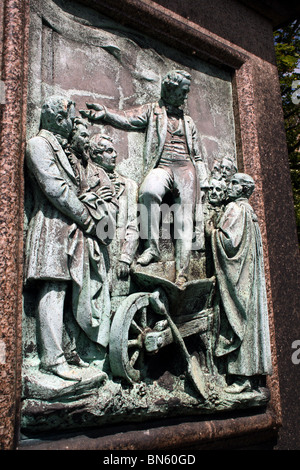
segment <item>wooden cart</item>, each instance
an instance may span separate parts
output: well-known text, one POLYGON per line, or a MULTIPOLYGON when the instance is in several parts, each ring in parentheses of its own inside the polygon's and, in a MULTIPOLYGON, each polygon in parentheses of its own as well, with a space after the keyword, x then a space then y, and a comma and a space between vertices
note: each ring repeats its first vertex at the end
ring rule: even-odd
MULTIPOLYGON (((142 378, 142 371, 144 367, 147 355, 156 353, 163 347, 176 341, 185 355, 191 370, 187 372, 195 378, 203 375, 193 358, 189 356, 183 339, 192 335, 199 334, 205 347, 206 361, 209 372, 213 374, 213 346, 218 320, 216 310, 212 304, 215 287, 215 278, 197 280, 185 283, 184 288, 177 287, 174 283, 159 277, 135 271, 132 275, 135 283, 142 291, 129 295, 119 306, 112 321, 110 337, 110 350, 109 354, 111 370, 114 376, 125 378, 130 383, 139 382, 142 378)), ((199 377, 201 394, 205 395, 205 387, 201 386, 203 380, 199 377)))

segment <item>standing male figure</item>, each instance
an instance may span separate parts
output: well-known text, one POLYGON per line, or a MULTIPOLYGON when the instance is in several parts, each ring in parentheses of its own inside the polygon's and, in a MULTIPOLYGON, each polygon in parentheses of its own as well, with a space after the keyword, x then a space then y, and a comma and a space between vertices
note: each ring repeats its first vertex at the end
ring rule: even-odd
POLYGON ((228 157, 224 157, 221 162, 220 166, 222 178, 228 183, 233 175, 236 173, 237 173, 237 168, 235 163, 232 158, 228 157))
POLYGON ((209 182, 208 197, 208 202, 205 213, 205 232, 207 235, 206 239, 207 243, 206 250, 206 254, 207 276, 210 277, 216 274, 215 272, 212 255, 211 241, 210 237, 211 233, 211 227, 217 227, 220 220, 224 212, 224 208, 226 203, 227 197, 227 186, 225 180, 217 178, 216 179, 215 175, 210 178, 209 182))
MULTIPOLYGON (((91 150, 90 145, 90 133, 88 129, 87 121, 79 118, 75 118, 72 132, 70 138, 70 143, 66 151, 68 157, 76 177, 80 199, 87 203, 93 201, 94 201, 96 194, 99 198, 98 203, 106 204, 106 210, 115 216, 117 209, 117 205, 114 196, 114 189, 107 175, 104 171, 99 171, 99 167, 95 168, 94 164, 90 157, 91 150), (88 193, 93 193, 92 195, 88 193)), ((94 211, 93 214, 97 217, 94 211)), ((99 215, 101 215, 101 210, 99 215)))
POLYGON ((91 139, 91 159, 95 165, 100 166, 107 174, 114 188, 115 195, 118 205, 118 214, 116 220, 116 230, 114 238, 109 247, 109 251, 112 257, 116 257, 117 267, 112 271, 116 271, 117 277, 126 279, 129 274, 130 265, 132 264, 138 246, 139 236, 137 214, 138 184, 130 178, 126 178, 116 171, 116 162, 117 154, 112 140, 109 136, 101 134, 95 134, 91 139))
POLYGON ((227 185, 223 179, 216 179, 215 177, 211 177, 209 183, 208 198, 209 204, 210 202, 211 216, 214 217, 214 225, 216 226, 224 208, 227 196, 227 185))
POLYGON ((144 152, 144 180, 140 188, 139 201, 147 208, 147 218, 142 221, 142 229, 146 230, 145 250, 137 261, 143 266, 160 259, 159 240, 160 206, 165 195, 171 192, 174 200, 174 221, 179 231, 176 242, 176 283, 181 286, 187 279, 191 249, 194 233, 194 224, 196 223, 195 233, 198 243, 198 248, 203 248, 204 238, 203 217, 201 199, 201 189, 206 183, 206 169, 199 151, 196 127, 191 117, 185 115, 181 107, 184 103, 190 90, 191 78, 190 74, 181 70, 168 72, 162 82, 161 89, 161 99, 157 102, 143 105, 138 108, 127 111, 112 111, 103 106, 95 104, 87 104, 90 112, 80 111, 82 115, 86 117, 92 122, 104 122, 126 131, 146 131, 146 137, 144 152))
MULTIPOLYGON (((70 347, 74 349, 76 342, 80 337, 79 332, 84 331, 88 338, 97 344, 97 349, 101 351, 100 357, 105 358, 105 350, 108 343, 110 324, 110 312, 111 308, 109 288, 109 265, 107 247, 113 237, 113 233, 118 205, 116 199, 113 195, 114 190, 106 173, 94 165, 90 158, 90 135, 86 120, 75 118, 66 153, 75 175, 78 188, 78 197, 83 203, 92 217, 97 223, 96 237, 86 237, 80 229, 75 227, 71 234, 72 242, 69 251, 70 260, 69 265, 72 281, 72 314, 71 318, 75 318, 80 329, 70 320, 67 324, 73 336, 70 347), (99 222, 103 230, 99 234, 99 222)), ((86 354, 88 348, 84 347, 86 354)))
POLYGON ((261 235, 256 215, 248 201, 255 187, 254 181, 248 174, 236 173, 230 180, 227 191, 230 202, 226 207, 224 214, 216 227, 211 227, 212 246, 215 270, 218 282, 221 301, 220 318, 220 332, 215 353, 216 357, 221 357, 225 360, 228 377, 232 382, 225 390, 231 393, 238 393, 252 389, 251 377, 264 375, 272 373, 266 290, 261 235))
POLYGON ((86 121, 83 120, 76 117, 73 123, 73 128, 69 138, 69 144, 65 150, 75 175, 77 181, 78 189, 79 193, 83 192, 86 188, 86 171, 88 163, 89 157, 89 143, 90 135, 86 121))
POLYGON ((211 171, 210 178, 215 178, 213 179, 220 180, 222 177, 221 162, 218 160, 214 160, 213 165, 211 171))
POLYGON ((64 150, 68 143, 68 139, 71 133, 75 114, 75 103, 61 96, 52 96, 43 103, 41 114, 41 130, 38 135, 28 141, 26 152, 26 160, 30 174, 35 205, 28 229, 26 246, 25 281, 39 281, 38 326, 38 334, 41 344, 40 368, 55 374, 67 380, 81 380, 80 375, 69 367, 64 354, 62 342, 63 328, 63 318, 67 288, 74 279, 71 270, 76 271, 77 254, 82 253, 80 248, 83 244, 78 242, 96 236, 96 225, 87 208, 79 198, 78 184, 73 170, 64 150))

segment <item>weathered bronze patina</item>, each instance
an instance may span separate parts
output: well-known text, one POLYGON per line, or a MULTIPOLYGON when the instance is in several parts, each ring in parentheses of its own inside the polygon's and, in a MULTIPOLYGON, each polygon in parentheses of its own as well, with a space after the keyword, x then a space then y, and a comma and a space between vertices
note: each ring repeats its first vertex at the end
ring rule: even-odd
POLYGON ((25 229, 26 238, 24 300, 24 339, 22 432, 31 436, 44 431, 71 430, 82 426, 99 427, 111 422, 142 421, 160 417, 190 416, 242 409, 263 408, 270 398, 265 378, 272 373, 262 242, 256 216, 248 201, 255 185, 250 175, 238 173, 231 77, 228 72, 177 52, 153 40, 140 36, 101 16, 91 17, 88 10, 66 11, 61 3, 48 0, 43 11, 32 19, 33 32, 41 28, 43 40, 41 81, 35 80, 36 69, 32 63, 29 91, 28 136, 26 155, 27 180, 25 229), (79 39, 76 61, 73 56, 73 41, 79 39), (54 56, 51 76, 45 61, 54 56), (82 60, 82 69, 78 70, 79 56, 82 60))

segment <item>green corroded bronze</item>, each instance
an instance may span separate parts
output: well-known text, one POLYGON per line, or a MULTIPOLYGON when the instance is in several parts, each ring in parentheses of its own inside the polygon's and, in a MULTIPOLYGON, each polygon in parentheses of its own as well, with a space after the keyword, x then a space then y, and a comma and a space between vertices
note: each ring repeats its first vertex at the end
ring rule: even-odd
POLYGON ((28 140, 26 154, 26 201, 25 224, 26 238, 23 331, 23 396, 22 431, 30 436, 37 433, 172 416, 183 416, 264 406, 269 398, 265 377, 272 373, 262 245, 258 222, 249 200, 255 186, 253 178, 236 170, 235 136, 230 75, 197 59, 184 56, 100 16, 95 17, 82 6, 74 10, 64 2, 47 0, 38 15, 32 18, 33 33, 43 32, 42 76, 33 58, 30 71, 28 121, 28 140), (79 72, 72 62, 76 52, 84 63, 79 72), (45 68, 49 57, 53 57, 51 77, 45 68))

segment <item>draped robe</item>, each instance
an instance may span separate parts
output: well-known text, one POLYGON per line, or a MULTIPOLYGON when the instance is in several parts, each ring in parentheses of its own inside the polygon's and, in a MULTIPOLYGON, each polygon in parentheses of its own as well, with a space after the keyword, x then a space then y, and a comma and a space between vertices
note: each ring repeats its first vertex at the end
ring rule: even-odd
POLYGON ((246 199, 239 199, 228 204, 217 228, 212 231, 212 246, 215 270, 218 282, 221 301, 220 332, 215 353, 218 357, 227 356, 227 369, 230 374, 249 376, 267 374, 272 373, 266 290, 261 235, 256 215, 246 199))

